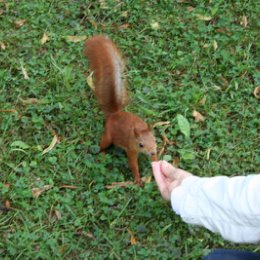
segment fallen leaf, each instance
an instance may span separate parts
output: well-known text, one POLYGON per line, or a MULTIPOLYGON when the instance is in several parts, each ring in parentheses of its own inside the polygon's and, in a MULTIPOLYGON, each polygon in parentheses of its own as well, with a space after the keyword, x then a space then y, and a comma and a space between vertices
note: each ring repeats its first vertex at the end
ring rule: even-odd
POLYGON ((63 185, 61 186, 60 187, 60 188, 64 188, 73 189, 77 189, 78 187, 77 186, 69 185, 63 185))
POLYGON ((130 241, 131 245, 136 245, 137 244, 137 240, 133 233, 130 229, 127 229, 129 234, 130 234, 130 241))
POLYGON ((129 181, 125 182, 112 182, 112 184, 110 185, 106 185, 107 190, 108 189, 112 189, 116 187, 124 188, 130 185, 134 185, 134 182, 132 181, 129 181))
POLYGON ((190 13, 191 12, 194 10, 194 7, 190 6, 188 6, 187 9, 190 13))
POLYGON ((1 41, 0 42, 0 48, 3 50, 7 49, 6 48, 5 44, 1 41))
POLYGON ((40 103, 40 100, 36 98, 32 98, 24 99, 20 97, 21 98, 19 98, 23 105, 24 104, 36 104, 40 103))
POLYGON ((160 121, 162 122, 157 122, 151 127, 154 128, 158 126, 169 125, 170 123, 170 121, 160 121))
POLYGON ((214 40, 213 43, 213 47, 215 51, 218 49, 218 44, 216 40, 214 40))
POLYGON ((204 96, 203 97, 199 102, 198 104, 201 106, 203 106, 206 102, 207 95, 206 97, 206 95, 204 96))
POLYGON ((25 80, 26 78, 26 80, 29 79, 28 73, 27 72, 23 65, 21 63, 21 69, 25 80))
POLYGON ((54 211, 55 215, 55 218, 56 216, 57 220, 60 220, 61 219, 61 215, 60 211, 56 210, 54 211))
POLYGON ((0 17, 4 12, 4 10, 2 9, 0 9, 0 17))
POLYGON ((18 20, 14 21, 14 24, 17 29, 21 27, 26 23, 26 19, 21 19, 23 20, 18 20))
POLYGON ((41 188, 32 188, 32 194, 34 198, 38 198, 43 192, 48 190, 52 188, 54 186, 52 185, 45 185, 41 188))
POLYGON ((146 175, 148 176, 144 176, 140 179, 142 179, 142 182, 146 184, 147 183, 151 183, 152 179, 152 176, 150 175, 146 175))
POLYGON ((89 23, 96 29, 98 28, 98 27, 97 23, 93 20, 89 18, 86 18, 89 23))
POLYGON ((220 78, 222 81, 225 87, 228 87, 229 86, 229 82, 228 81, 225 77, 221 76, 220 78))
POLYGON ((260 94, 259 96, 260 90, 260 86, 259 86, 255 88, 253 93, 255 97, 255 98, 260 99, 260 94))
POLYGON ((121 25, 120 24, 119 29, 125 29, 129 28, 130 24, 129 26, 129 23, 126 23, 121 25))
POLYGON ((87 39, 87 36, 68 36, 66 37, 67 41, 76 43, 79 42, 83 41, 87 39))
POLYGON ((128 11, 123 11, 121 14, 121 16, 126 18, 127 16, 128 18, 128 11))
POLYGON ((178 167, 179 166, 180 158, 179 157, 175 157, 172 163, 174 165, 172 166, 178 167))
POLYGON ((241 21, 240 25, 241 24, 244 28, 246 28, 248 24, 247 17, 244 15, 243 14, 241 21))
POLYGON ((201 122, 205 121, 205 119, 198 111, 194 110, 192 114, 192 115, 195 119, 195 122, 201 122))
POLYGON ((0 112, 7 112, 14 113, 18 113, 18 111, 14 109, 0 109, 0 112))
POLYGON ((49 38, 47 34, 45 33, 44 33, 40 41, 42 45, 43 44, 45 44, 48 40, 49 42, 49 38))
POLYGON ((207 151, 206 159, 209 160, 210 158, 211 149, 210 147, 207 151))
POLYGON ((5 186, 3 187, 10 188, 11 185, 8 183, 4 183, 3 185, 5 186))
POLYGON ((54 148, 56 144, 60 142, 58 136, 55 134, 53 137, 51 144, 45 149, 43 150, 42 155, 43 155, 49 152, 54 148))
POLYGON ((4 204, 6 209, 10 209, 11 208, 11 204, 10 200, 5 200, 4 204))
POLYGON ((91 72, 89 76, 87 78, 87 83, 92 90, 93 92, 95 89, 95 87, 93 79, 92 75, 93 77, 93 72, 91 72))
POLYGON ((159 29, 160 27, 159 23, 157 22, 152 22, 151 24, 151 28, 155 30, 159 29))
POLYGON ((199 14, 196 15, 199 20, 208 21, 209 21, 213 18, 212 17, 199 14))

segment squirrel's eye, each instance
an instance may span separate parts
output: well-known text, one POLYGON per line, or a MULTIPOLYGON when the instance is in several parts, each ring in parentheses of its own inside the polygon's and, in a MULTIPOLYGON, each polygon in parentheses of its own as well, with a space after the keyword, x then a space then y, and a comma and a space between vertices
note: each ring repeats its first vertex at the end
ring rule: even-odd
POLYGON ((143 143, 139 143, 139 147, 142 148, 144 147, 143 143))

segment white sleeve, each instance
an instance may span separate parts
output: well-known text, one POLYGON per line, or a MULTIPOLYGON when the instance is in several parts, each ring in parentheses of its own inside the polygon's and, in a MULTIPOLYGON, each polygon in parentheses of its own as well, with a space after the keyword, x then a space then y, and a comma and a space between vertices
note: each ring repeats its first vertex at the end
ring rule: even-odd
POLYGON ((254 175, 231 177, 220 176, 214 177, 204 178, 192 176, 185 179, 180 186, 174 189, 171 194, 171 202, 173 210, 182 217, 183 220, 188 223, 203 226, 212 231, 221 234, 223 238, 238 243, 255 243, 260 242, 260 175, 254 175))

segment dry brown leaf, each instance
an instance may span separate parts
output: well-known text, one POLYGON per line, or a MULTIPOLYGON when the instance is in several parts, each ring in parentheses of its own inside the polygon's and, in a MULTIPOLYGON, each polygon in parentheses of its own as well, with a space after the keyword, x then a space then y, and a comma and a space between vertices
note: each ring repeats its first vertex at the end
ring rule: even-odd
POLYGON ((260 94, 259 96, 260 90, 260 86, 259 86, 255 88, 253 93, 255 97, 255 98, 260 99, 260 94))
POLYGON ((58 136, 55 134, 53 137, 51 144, 45 149, 43 150, 42 155, 43 155, 49 152, 54 148, 56 144, 60 142, 58 136))
POLYGON ((23 20, 18 20, 14 21, 14 24, 17 29, 21 27, 26 23, 26 19, 21 19, 23 20))
POLYGON ((225 77, 221 76, 220 78, 222 81, 225 87, 228 87, 229 86, 229 82, 228 81, 225 77))
POLYGON ((203 106, 206 102, 207 95, 206 97, 206 95, 204 96, 203 97, 199 102, 198 104, 201 106, 203 106))
POLYGON ((247 27, 248 23, 247 17, 244 15, 243 14, 241 21, 240 25, 241 24, 245 29, 247 27))
POLYGON ((20 97, 21 98, 19 98, 23 105, 24 104, 37 104, 41 102, 40 100, 36 98, 32 98, 24 99, 20 97))
POLYGON ((77 186, 69 185, 63 185, 61 186, 60 187, 60 188, 64 188, 73 189, 77 189, 78 187, 77 186))
POLYGON ((121 25, 117 28, 122 29, 126 29, 130 27, 130 24, 128 23, 126 23, 121 25))
POLYGON ((47 34, 45 33, 44 33, 40 41, 42 45, 43 44, 45 44, 48 40, 49 42, 49 38, 47 34))
POLYGON ((180 158, 179 157, 175 157, 172 163, 174 165, 172 166, 178 167, 179 166, 180 158))
POLYGON ((129 234, 130 234, 130 241, 131 245, 136 245, 137 243, 137 239, 134 235, 132 231, 129 229, 127 229, 129 234))
POLYGON ((54 211, 55 217, 58 219, 56 220, 60 220, 61 219, 61 215, 60 211, 56 210, 54 211))
POLYGON ((93 79, 92 75, 93 77, 93 72, 91 72, 89 76, 87 78, 87 83, 92 90, 93 92, 95 89, 95 87, 93 79))
POLYGON ((18 111, 14 109, 0 109, 0 112, 7 112, 14 113, 18 113, 18 111))
POLYGON ((11 204, 10 200, 5 200, 4 204, 6 209, 10 209, 11 208, 11 204))
POLYGON ((32 194, 34 198, 38 198, 43 192, 48 190, 52 188, 54 186, 52 185, 45 185, 41 188, 32 188, 32 194))
POLYGON ((194 110, 192 114, 192 115, 195 119, 195 122, 201 122, 205 121, 205 119, 198 111, 194 110))
POLYGON ((0 42, 0 46, 1 50, 5 50, 6 48, 5 44, 1 41, 0 42))
POLYGON ((79 42, 83 41, 87 39, 87 36, 68 36, 66 37, 67 41, 76 43, 79 42))
POLYGON ((187 9, 190 13, 191 12, 194 10, 194 7, 190 6, 188 6, 187 9))
POLYGON ((124 188, 130 185, 134 185, 134 182, 130 181, 126 181, 128 182, 112 182, 112 184, 110 185, 106 185, 107 190, 108 189, 112 189, 116 187, 124 188))
POLYGON ((4 12, 4 10, 2 9, 0 9, 0 17, 4 12))
POLYGON ((3 187, 10 188, 11 185, 8 183, 4 183, 3 185, 5 186, 3 187))
POLYGON ((196 15, 199 20, 208 21, 209 21, 213 18, 212 17, 199 14, 196 15))

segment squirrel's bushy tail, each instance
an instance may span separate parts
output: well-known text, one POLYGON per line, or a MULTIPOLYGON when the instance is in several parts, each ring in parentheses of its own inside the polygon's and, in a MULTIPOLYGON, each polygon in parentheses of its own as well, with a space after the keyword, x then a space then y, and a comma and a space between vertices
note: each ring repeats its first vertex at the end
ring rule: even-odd
POLYGON ((127 104, 129 100, 127 92, 126 80, 124 78, 124 74, 125 66, 122 58, 120 52, 112 41, 108 37, 104 36, 94 36, 85 41, 84 53, 87 57, 89 61, 90 67, 93 72, 95 89, 94 93, 102 110, 105 114, 107 116, 112 113, 122 110, 127 104))

